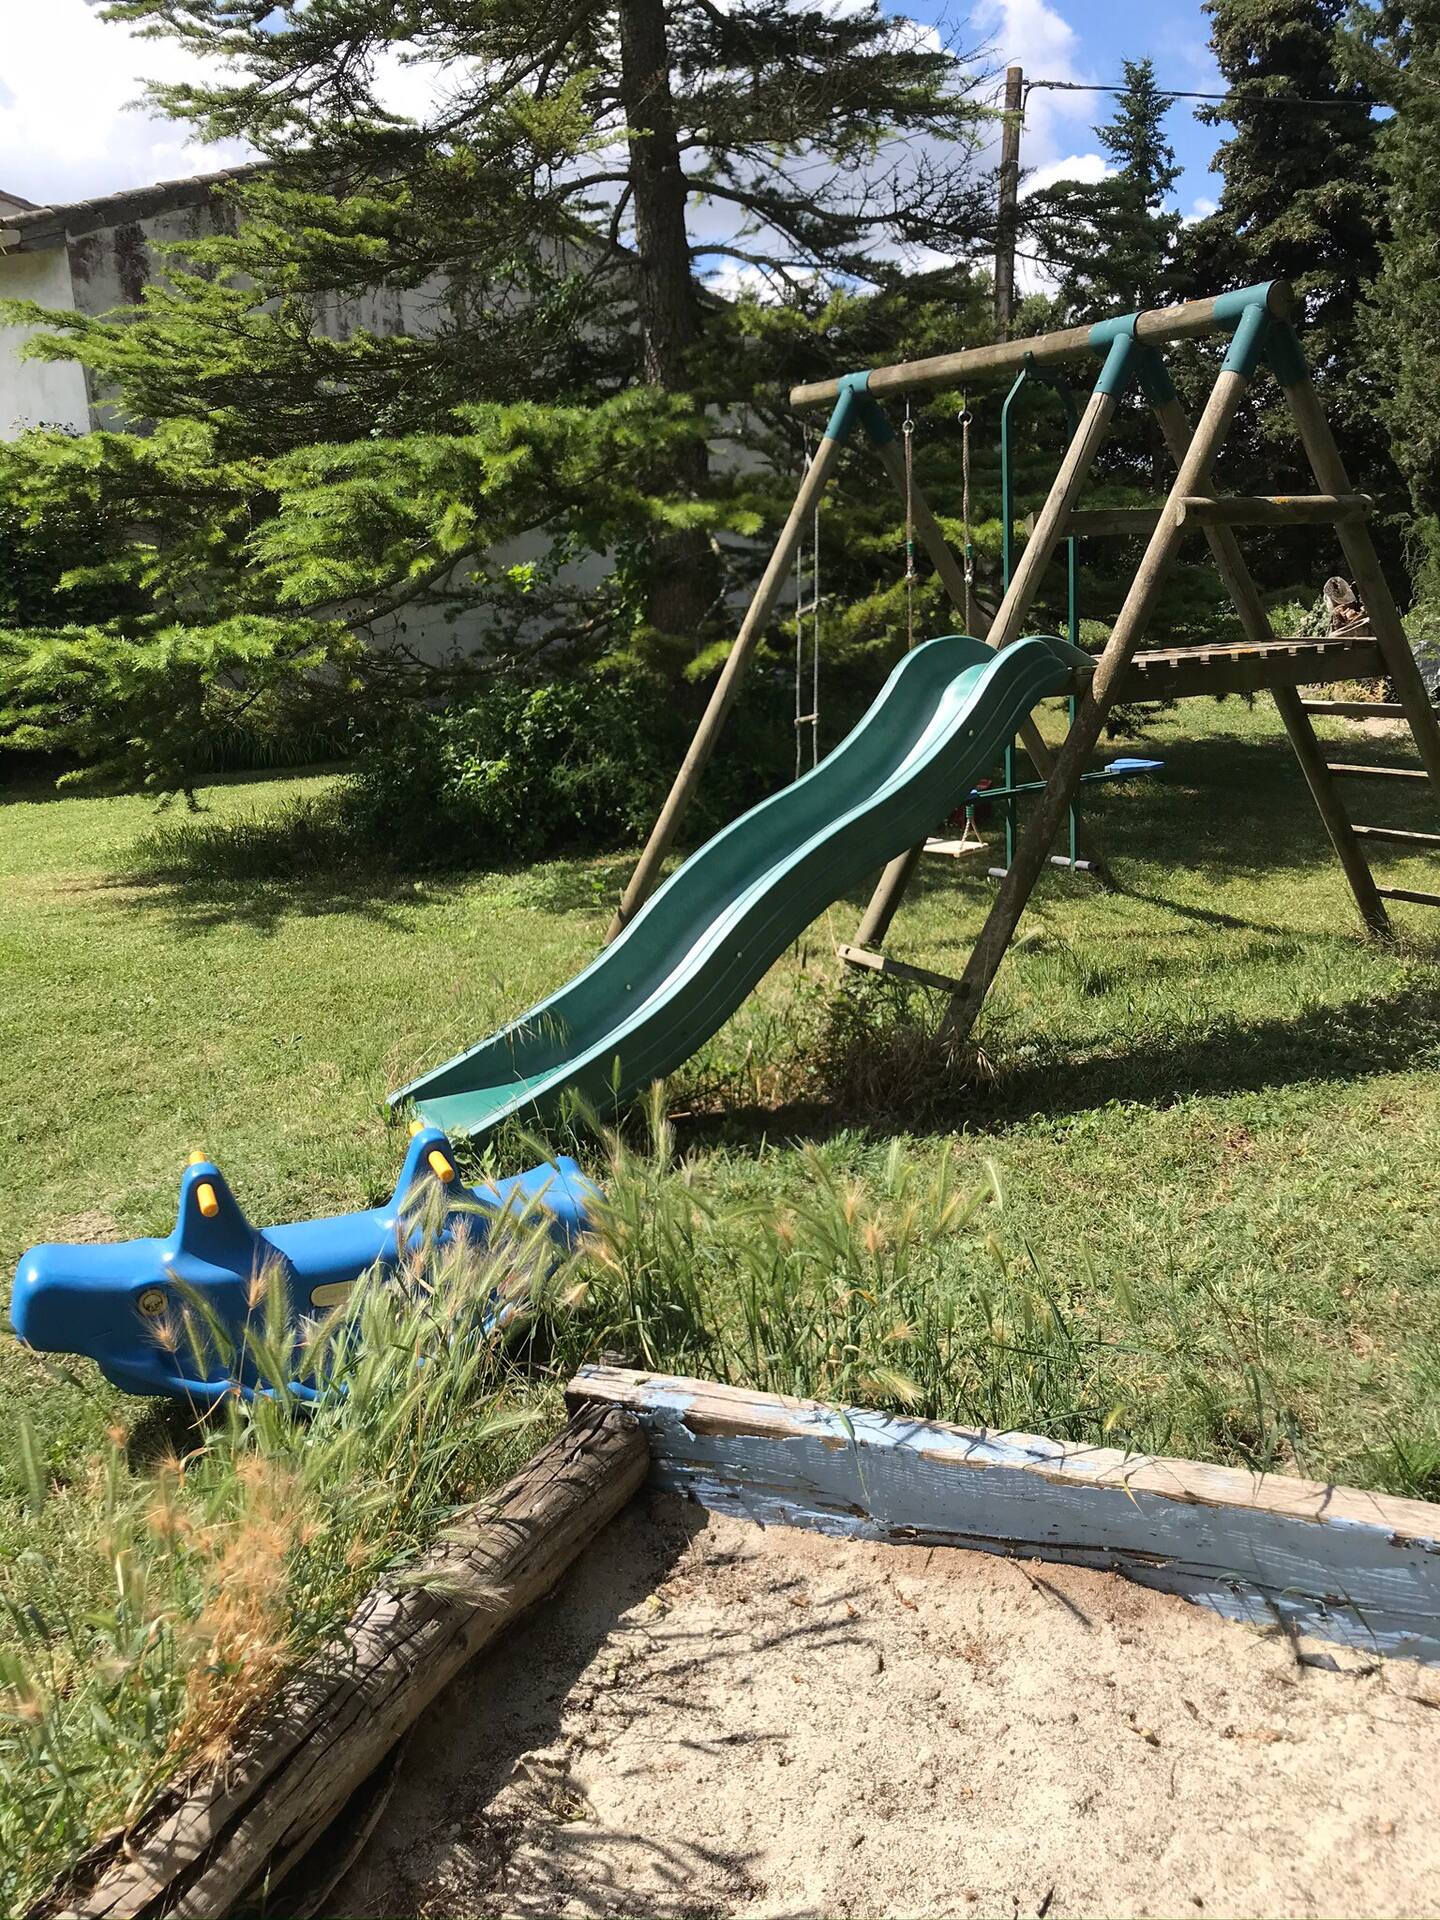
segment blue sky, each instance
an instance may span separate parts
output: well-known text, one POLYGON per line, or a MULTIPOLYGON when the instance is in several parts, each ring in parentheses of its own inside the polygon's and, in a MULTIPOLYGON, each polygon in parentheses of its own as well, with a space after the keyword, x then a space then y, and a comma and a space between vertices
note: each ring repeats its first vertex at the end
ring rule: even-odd
MULTIPOLYGON (((0 185, 37 202, 61 202, 224 166, 244 156, 238 147, 204 148, 187 139, 183 129, 127 109, 145 76, 179 77, 187 57, 168 43, 144 42, 98 18, 94 0, 0 0, 0 185)), ((939 0, 908 0, 900 10, 934 27, 960 49, 986 49, 995 67, 1017 59, 1032 77, 1109 83, 1119 77, 1122 58, 1152 54, 1162 84, 1193 89, 1218 85, 1200 0, 1146 0, 1143 6, 1104 0, 972 0, 968 7, 939 0)), ((1110 110, 1106 96, 1036 92, 1030 96, 1021 158, 1042 180, 1066 173, 1098 174, 1101 162, 1092 126, 1110 110)), ((1185 215, 1207 210, 1219 184, 1207 171, 1217 134, 1197 124, 1187 103, 1172 108, 1168 132, 1186 169, 1176 201, 1185 215)))
MULTIPOLYGON (((1209 25, 1198 0, 1145 0, 1144 6, 1108 0, 978 0, 964 13, 937 0, 909 0, 903 11, 935 27, 956 45, 987 48, 995 66, 1019 62, 1028 77, 1108 84, 1121 80, 1123 59, 1153 58, 1159 84, 1185 90, 1219 90, 1223 84, 1208 45, 1209 25)), ((1109 118, 1115 102, 1105 95, 1034 91, 1029 97, 1022 143, 1022 164, 1045 177, 1058 177, 1063 162, 1082 158, 1098 173, 1102 155, 1092 131, 1096 122, 1109 118)), ((1219 179, 1208 170, 1221 131, 1196 122, 1193 102, 1177 102, 1171 109, 1166 132, 1184 169, 1175 202, 1185 216, 1208 211, 1218 193, 1219 179)))

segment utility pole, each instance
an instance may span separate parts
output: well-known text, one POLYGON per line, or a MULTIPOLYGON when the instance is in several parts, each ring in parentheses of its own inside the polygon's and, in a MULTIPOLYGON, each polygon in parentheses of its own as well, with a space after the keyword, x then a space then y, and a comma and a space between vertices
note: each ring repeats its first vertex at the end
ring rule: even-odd
POLYGON ((1021 123, 1023 107, 1023 71, 1020 65, 1011 65, 1006 72, 997 220, 997 241, 994 278, 994 319, 998 337, 1003 340, 1009 337, 1013 311, 1021 123))

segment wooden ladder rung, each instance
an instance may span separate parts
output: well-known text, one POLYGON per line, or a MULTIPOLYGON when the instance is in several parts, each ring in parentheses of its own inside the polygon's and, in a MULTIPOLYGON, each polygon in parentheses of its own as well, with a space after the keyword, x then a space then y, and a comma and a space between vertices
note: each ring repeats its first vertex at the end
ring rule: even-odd
POLYGON ((1301 708, 1310 715, 1364 719, 1373 718, 1400 719, 1405 718, 1405 709, 1399 703, 1314 699, 1300 701, 1301 708))
POLYGON ((1440 894, 1419 890, 1400 887, 1378 886, 1376 890, 1382 899, 1397 901, 1436 907, 1440 907, 1440 894))
POLYGON ((1219 497, 1189 496, 1180 500, 1175 507, 1176 525, 1212 526, 1323 525, 1368 516, 1373 507, 1369 497, 1362 494, 1318 494, 1312 495, 1240 496, 1219 497))
POLYGON ((1356 837, 1409 847, 1440 847, 1440 833, 1413 830, 1390 827, 1354 824, 1351 829, 1356 837))
POLYGON ((1327 771, 1334 777, 1365 777, 1392 778, 1422 782, 1428 780, 1428 775, 1424 769, 1394 767, 1371 764, 1327 763, 1327 771))
POLYGON ((836 954, 844 964, 857 969, 879 973, 908 983, 936 989, 949 993, 957 991, 960 983, 953 977, 916 966, 864 948, 842 943, 836 947, 836 954))

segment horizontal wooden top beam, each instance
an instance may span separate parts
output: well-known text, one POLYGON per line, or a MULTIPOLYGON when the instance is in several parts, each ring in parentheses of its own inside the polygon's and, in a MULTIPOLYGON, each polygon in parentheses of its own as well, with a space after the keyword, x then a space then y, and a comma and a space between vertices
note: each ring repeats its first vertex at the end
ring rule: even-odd
MULTIPOLYGON (((870 369, 866 391, 875 397, 951 386, 970 380, 1016 373, 1028 362, 1045 367, 1090 354, 1092 328, 1082 326, 1031 337, 979 346, 915 361, 870 369)), ((1134 338, 1150 344, 1203 336, 1234 324, 1233 302, 1228 295, 1220 295, 1142 312, 1135 317, 1134 338)), ((835 403, 842 387, 839 379, 829 379, 793 387, 789 396, 792 407, 806 409, 835 403)), ((1277 320, 1294 318, 1295 302, 1287 282, 1270 282, 1266 307, 1277 320)))

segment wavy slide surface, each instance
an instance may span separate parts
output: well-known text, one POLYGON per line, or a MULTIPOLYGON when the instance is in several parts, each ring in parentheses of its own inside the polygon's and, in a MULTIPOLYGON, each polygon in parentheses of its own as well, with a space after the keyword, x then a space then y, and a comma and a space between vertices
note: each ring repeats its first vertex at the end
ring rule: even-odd
POLYGON ((859 724, 815 769, 754 807, 703 845, 661 886, 617 939, 569 983, 498 1033, 403 1087, 390 1100, 414 1099, 426 1121, 457 1137, 484 1137, 513 1115, 531 1120, 553 1116, 570 1088, 604 1111, 676 1068, 725 1021, 777 958, 829 904, 929 833, 990 767, 1036 701, 1069 690, 1074 669, 1045 638, 1023 639, 999 654, 968 637, 947 636, 926 643, 902 659, 859 724))

